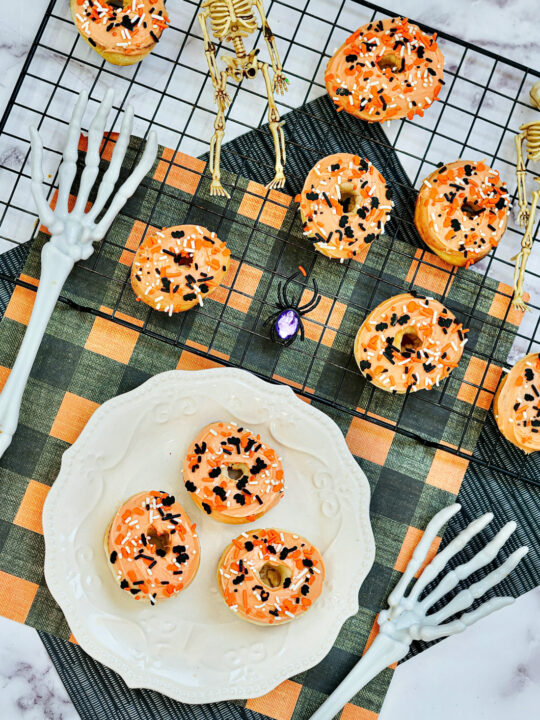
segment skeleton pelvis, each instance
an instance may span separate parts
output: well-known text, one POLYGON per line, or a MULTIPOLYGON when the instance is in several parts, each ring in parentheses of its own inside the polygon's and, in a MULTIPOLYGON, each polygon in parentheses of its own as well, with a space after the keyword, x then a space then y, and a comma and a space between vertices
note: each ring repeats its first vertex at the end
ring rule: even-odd
POLYGON ((227 66, 227 71, 230 77, 239 82, 244 78, 254 78, 257 74, 258 70, 257 61, 258 49, 253 49, 249 54, 242 58, 235 56, 223 55, 222 59, 223 59, 227 66))

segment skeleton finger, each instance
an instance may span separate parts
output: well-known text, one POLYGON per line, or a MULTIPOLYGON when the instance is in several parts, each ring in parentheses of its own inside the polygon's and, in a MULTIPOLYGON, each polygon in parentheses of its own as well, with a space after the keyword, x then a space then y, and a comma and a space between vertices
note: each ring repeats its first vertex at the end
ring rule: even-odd
POLYGON ((456 613, 469 607, 473 601, 481 597, 490 589, 502 581, 517 565, 528 552, 528 547, 523 546, 510 555, 505 562, 482 579, 461 592, 447 605, 438 612, 429 616, 429 620, 435 624, 439 624, 456 613))
POLYGON ((514 603, 514 598, 506 596, 501 597, 495 597, 484 603, 478 608, 462 615, 457 619, 448 623, 437 625, 422 626, 414 633, 415 639, 429 642, 444 637, 459 633, 482 618, 501 608, 514 603))
POLYGON ((68 136, 63 156, 63 160, 59 172, 59 188, 57 206, 61 211, 68 209, 68 202, 71 189, 77 170, 78 149, 81 130, 81 125, 83 116, 88 103, 88 93, 84 91, 79 95, 68 131, 68 136))
POLYGON ((116 143, 110 164, 101 182, 95 202, 87 216, 88 222, 93 222, 103 209, 113 191, 119 176, 124 159, 130 140, 133 124, 134 109, 131 105, 127 107, 123 117, 121 129, 118 137, 116 143))
POLYGON ((110 88, 107 92, 89 128, 85 168, 81 176, 80 187, 75 207, 73 212, 78 216, 82 216, 85 210, 88 197, 97 178, 99 170, 100 158, 100 149, 104 134, 106 122, 113 104, 114 98, 114 91, 110 88))
POLYGON ((457 513, 461 508, 461 504, 455 503, 443 509, 436 514, 428 524, 420 541, 414 550, 413 555, 406 569, 401 578, 392 592, 389 596, 388 603, 390 607, 396 606, 401 600, 410 582, 422 565, 425 559, 433 541, 442 527, 447 523, 449 519, 457 513))
POLYGON ((100 240, 105 235, 114 219, 127 200, 132 195, 152 166, 157 155, 158 145, 156 133, 152 131, 149 135, 146 144, 144 152, 138 165, 130 177, 123 184, 116 195, 113 199, 109 208, 100 222, 96 227, 93 234, 94 240, 100 240))
POLYGON ((38 212, 42 224, 51 229, 54 219, 54 214, 49 205, 46 199, 43 184, 43 170, 42 166, 43 156, 43 146, 36 127, 30 127, 31 147, 31 171, 32 181, 31 185, 32 193, 38 212))
MULTIPOLYGON (((431 607, 441 598, 457 586, 459 582, 493 561, 503 546, 516 528, 516 523, 513 520, 504 526, 485 547, 466 563, 461 564, 454 569, 449 571, 434 590, 423 600, 420 606, 424 612, 431 607)), ((462 532, 466 533, 467 529, 462 532)))
POLYGON ((474 520, 449 543, 446 548, 437 554, 430 564, 426 567, 408 595, 406 605, 409 606, 417 600, 426 586, 432 582, 446 565, 449 560, 463 549, 468 542, 486 527, 493 518, 493 513, 489 512, 474 520))

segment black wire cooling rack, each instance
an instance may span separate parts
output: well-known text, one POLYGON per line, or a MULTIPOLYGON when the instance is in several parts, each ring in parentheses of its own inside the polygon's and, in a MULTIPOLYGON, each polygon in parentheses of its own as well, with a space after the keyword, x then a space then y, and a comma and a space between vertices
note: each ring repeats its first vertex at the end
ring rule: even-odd
MULTIPOLYGON (((64 108, 73 106, 75 94, 84 86, 90 91, 89 117, 107 86, 117 90, 114 125, 128 101, 136 107, 134 134, 145 138, 151 125, 157 129, 161 144, 193 156, 205 155, 213 129, 215 112, 197 16, 200 3, 194 0, 168 0, 173 22, 156 49, 144 62, 129 68, 117 68, 104 62, 80 37, 73 26, 67 0, 51 0, 0 125, 0 251, 27 242, 36 231, 36 215, 30 202, 29 142, 26 127, 36 124, 44 141, 44 168, 50 194, 54 191, 67 121, 64 108)), ((397 156, 410 180, 400 186, 401 195, 410 197, 409 207, 394 214, 386 230, 394 238, 416 236, 411 212, 416 189, 438 162, 449 162, 459 157, 488 160, 506 180, 515 205, 516 196, 514 136, 521 124, 535 118, 527 96, 531 85, 540 78, 539 72, 439 31, 437 39, 445 56, 445 85, 439 101, 420 119, 394 121, 375 139, 388 158, 397 156)), ((282 114, 299 107, 307 114, 306 103, 325 94, 324 73, 328 57, 354 29, 372 20, 399 14, 363 0, 269 0, 265 5, 287 76, 291 79, 289 94, 276 100, 282 114)), ((408 397, 394 423, 376 414, 378 393, 373 387, 363 409, 343 404, 340 398, 350 376, 359 374, 350 357, 346 363, 333 363, 332 371, 342 373, 334 397, 319 397, 309 388, 309 361, 304 383, 294 385, 297 393, 412 437, 418 437, 402 420, 408 397)), ((228 116, 226 142, 254 128, 268 139, 264 86, 251 82, 229 87, 233 100, 228 116)), ((508 443, 496 432, 482 454, 471 458, 481 466, 540 485, 540 460, 501 447, 508 443)), ((512 217, 503 243, 476 266, 468 281, 482 288, 488 277, 512 285, 513 255, 519 250, 522 233, 512 217)), ((533 291, 530 309, 517 332, 509 362, 522 354, 540 350, 540 309, 536 293, 540 276, 531 261, 525 288, 533 291)), ((227 149, 236 173, 265 183, 273 176, 273 155, 253 157, 249 152, 227 149)), ((416 393, 428 413, 435 405, 454 415, 465 433, 476 422, 474 402, 468 410, 458 409, 446 400, 444 386, 440 393, 416 393)), ((242 330, 249 335, 248 344, 267 336, 261 322, 274 308, 266 293, 260 300, 257 322, 242 330)), ((479 383, 469 383, 477 397, 486 392, 483 381, 492 361, 502 364, 508 359, 497 357, 497 343, 479 353, 487 368, 479 383)), ((149 316, 137 330, 184 349, 179 333, 175 337, 157 332, 149 316)), ((207 357, 220 357, 213 345, 219 323, 230 323, 222 308, 212 340, 206 350, 188 345, 189 351, 207 357)), ((509 309, 510 292, 500 284, 499 292, 508 307, 504 317, 491 319, 499 340, 509 309)), ((103 275, 99 260, 108 242, 106 238, 84 271, 103 275)), ((430 254, 420 252, 411 286, 419 272, 434 262, 430 254)), ((393 285, 383 271, 391 253, 387 254, 380 274, 370 276, 375 282, 372 299, 379 284, 393 285)), ((459 315, 465 326, 479 321, 475 304, 459 315)), ((212 227, 217 230, 227 216, 227 206, 217 207, 212 227)), ((296 139, 288 139, 315 161, 324 154, 312 146, 301 148, 296 139)), ((296 177, 288 170, 288 190, 298 192, 305 177, 296 177)), ((437 446, 471 460, 470 454, 461 442, 456 446, 437 446)), ((36 290, 16 277, 3 272, 0 279, 36 290)), ((118 309, 123 288, 111 320, 130 326, 118 309)), ((265 52, 261 32, 252 35, 251 42, 265 52)), ((277 280, 286 277, 278 259, 272 271, 277 280)), ((443 302, 453 277, 448 271, 448 282, 440 291, 443 302)), ((221 358, 220 363, 242 366, 245 353, 235 362, 221 358)), ((534 168, 528 169, 527 180, 532 192, 534 168)), ((297 342, 293 350, 303 356, 308 352, 297 342)), ((352 263, 359 274, 363 272, 361 263, 352 263)), ((271 227, 256 230, 272 236, 271 227)), ((279 231, 286 246, 286 228, 279 231)), ((428 33, 437 30, 418 23, 428 33)), ((314 253, 306 242, 306 256, 314 253)), ((165 177, 160 192, 167 193, 165 177)), ((330 293, 333 308, 338 298, 330 293)), ((359 308, 365 315, 372 307, 359 308)), ((324 132, 333 130, 331 121, 324 132)))

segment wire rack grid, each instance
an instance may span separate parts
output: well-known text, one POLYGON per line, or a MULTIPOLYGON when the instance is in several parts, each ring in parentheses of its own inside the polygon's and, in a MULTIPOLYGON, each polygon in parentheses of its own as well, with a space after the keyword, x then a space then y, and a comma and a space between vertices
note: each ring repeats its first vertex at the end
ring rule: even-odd
MULTIPOLYGON (((65 0, 51 0, 0 126, 0 252, 28 241, 36 230, 36 217, 29 199, 30 185, 28 125, 37 125, 44 142, 44 170, 52 196, 67 123, 66 108, 72 107, 76 93, 84 86, 90 91, 89 119, 109 86, 117 90, 113 130, 126 103, 135 105, 135 135, 145 138, 151 126, 157 129, 161 144, 175 150, 173 165, 186 169, 184 155, 201 156, 207 152, 215 116, 212 87, 208 75, 198 20, 199 2, 192 0, 169 3, 172 23, 156 49, 144 62, 129 68, 117 68, 101 60, 76 32, 65 0)), ((415 190, 439 162, 450 162, 459 157, 488 160, 506 180, 515 205, 516 195, 514 138, 519 126, 536 115, 528 100, 528 91, 540 73, 441 32, 437 38, 445 57, 445 86, 438 102, 420 119, 394 121, 386 125, 383 146, 396 152, 412 183, 399 189, 410 195, 410 207, 390 221, 386 230, 393 239, 414 228, 412 213, 415 190)), ((328 58, 353 29, 370 21, 398 14, 363 0, 302 0, 270 0, 264 4, 290 84, 290 92, 277 100, 281 114, 296 108, 309 114, 308 102, 325 94, 324 73, 328 58)), ((333 396, 317 396, 310 383, 313 367, 323 356, 322 337, 331 324, 341 285, 332 290, 325 322, 310 321, 319 327, 315 351, 298 343, 286 351, 295 353, 305 369, 305 381, 294 387, 300 394, 409 436, 418 437, 403 421, 409 397, 391 422, 376 413, 380 392, 369 386, 362 395, 362 407, 342 401, 352 383, 356 388, 360 377, 352 356, 353 334, 340 329, 341 341, 352 349, 344 360, 326 360, 326 366, 338 376, 333 396)), ((527 314, 516 336, 510 357, 498 357, 497 348, 507 315, 492 319, 496 337, 493 347, 477 352, 486 363, 483 377, 470 382, 475 398, 468 409, 457 408, 446 399, 446 383, 437 391, 417 394, 426 411, 440 408, 456 418, 462 428, 462 441, 475 423, 475 401, 485 392, 484 381, 492 361, 502 365, 525 353, 540 350, 540 262, 533 263, 536 247, 526 277, 526 288, 530 291, 532 312, 527 314)), ((227 116, 226 142, 254 128, 268 138, 266 95, 261 81, 229 86, 233 101, 227 116)), ((513 270, 512 256, 519 250, 522 233, 512 216, 503 243, 468 273, 466 282, 480 290, 488 277, 511 285, 513 270)), ((497 444, 506 442, 498 435, 486 453, 472 460, 494 470, 540 484, 539 462, 516 451, 511 462, 500 463, 497 444)), ((370 311, 383 284, 385 297, 404 290, 383 272, 391 257, 388 249, 379 274, 368 271, 359 263, 349 263, 349 271, 362 274, 373 283, 370 301, 356 308, 362 317, 370 311)), ((243 366, 251 344, 267 339, 261 322, 274 308, 270 285, 258 300, 256 321, 242 330, 249 336, 241 356, 233 363, 221 356, 222 362, 243 366)), ((224 313, 226 302, 218 313, 207 315, 215 330, 206 349, 189 346, 190 352, 220 358, 217 342, 219 328, 232 322, 224 313)), ((140 331, 183 349, 182 320, 176 333, 160 333, 151 319, 156 312, 150 310, 140 331)), ((287 228, 280 228, 281 249, 271 270, 276 282, 287 277, 280 260, 291 241, 287 228)), ((273 175, 273 158, 270 152, 266 160, 256 159, 260 175, 254 179, 265 184, 273 175)), ((101 258, 109 241, 105 239, 85 268, 86 273, 103 274, 101 258)), ((290 136, 287 140, 314 162, 325 153, 290 136)), ((228 217, 226 204, 214 210, 208 225, 218 233, 228 217)), ((118 324, 130 325, 120 311, 122 298, 131 288, 124 282, 111 317, 118 324)), ((236 165, 248 178, 256 158, 236 153, 236 165)), ((420 251, 411 286, 419 273, 433 265, 432 255, 420 251)), ((466 327, 479 322, 476 304, 458 314, 466 327)), ((254 222, 249 231, 276 240, 270 226, 254 222)), ((297 193, 305 179, 288 172, 288 187, 297 193)), ((455 274, 450 269, 439 292, 444 302, 455 274)), ((471 459, 463 441, 444 450, 471 459)), ((306 243, 304 264, 310 274, 316 255, 306 243)), ((245 295, 235 276, 226 292, 245 295)), ((260 31, 250 39, 266 55, 260 31)), ((267 377, 276 379, 277 353, 267 377)), ((528 187, 533 188, 534 169, 527 170, 528 187)), ((3 280, 24 285, 24 281, 4 274, 3 280)), ((509 308, 509 292, 501 287, 499 291, 509 308)), ((160 193, 167 193, 167 177, 163 178, 160 193)), ((363 141, 362 124, 358 122, 358 139, 363 141)), ((331 134, 331 122, 323 131, 331 134)), ((425 31, 435 31, 419 22, 425 31)), ((196 310, 204 317, 208 310, 196 310)))

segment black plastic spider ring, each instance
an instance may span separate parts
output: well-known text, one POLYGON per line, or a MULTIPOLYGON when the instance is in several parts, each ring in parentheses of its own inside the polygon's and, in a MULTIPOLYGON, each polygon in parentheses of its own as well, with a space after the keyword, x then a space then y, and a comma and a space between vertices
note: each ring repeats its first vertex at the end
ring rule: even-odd
POLYGON ((310 301, 302 305, 298 304, 302 296, 302 291, 297 298, 289 298, 287 291, 290 284, 300 273, 296 272, 283 283, 279 283, 277 289, 278 300, 277 305, 277 311, 271 314, 264 322, 264 327, 271 323, 270 336, 272 341, 285 346, 290 345, 300 333, 300 338, 303 342, 305 335, 302 317, 316 308, 321 299, 318 290, 317 282, 313 278, 313 295, 310 301))

